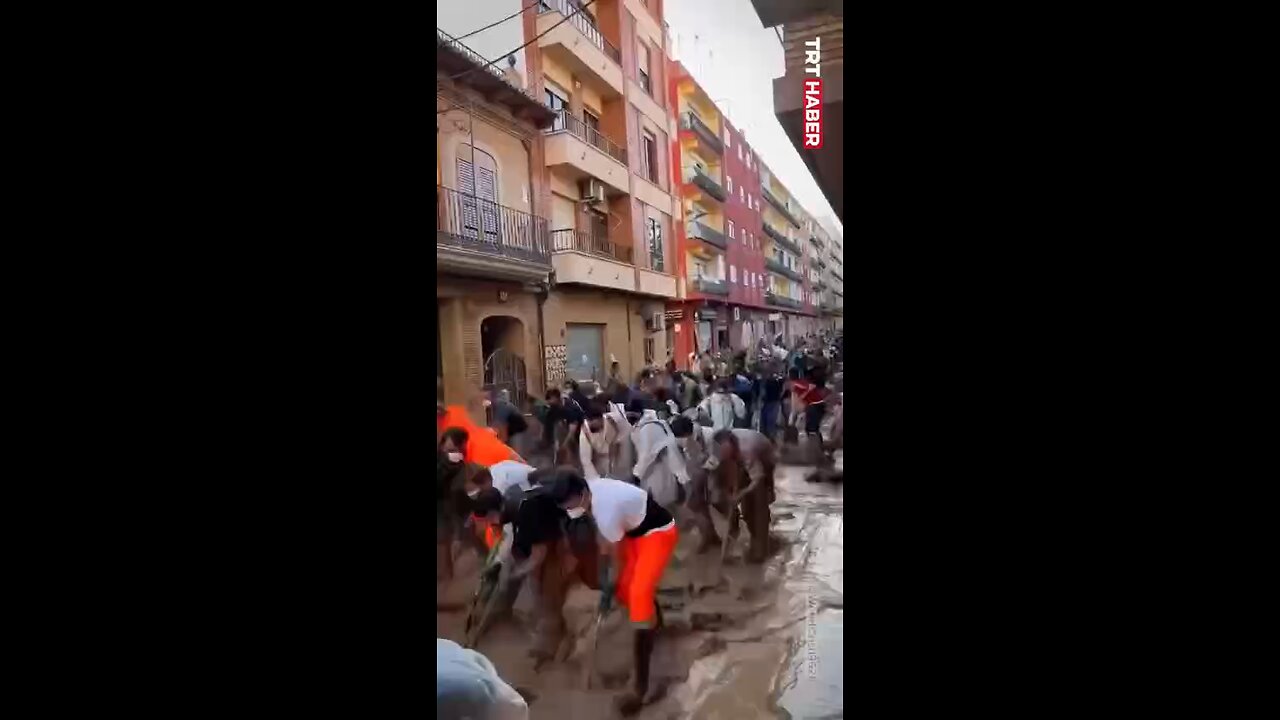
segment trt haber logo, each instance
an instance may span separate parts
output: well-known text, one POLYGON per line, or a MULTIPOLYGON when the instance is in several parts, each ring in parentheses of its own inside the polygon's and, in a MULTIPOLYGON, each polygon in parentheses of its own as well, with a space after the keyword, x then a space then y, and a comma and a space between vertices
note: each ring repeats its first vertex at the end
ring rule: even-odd
POLYGON ((803 146, 807 148, 821 148, 823 144, 821 58, 820 38, 815 38, 806 42, 805 72, 815 77, 804 80, 804 137, 803 146))

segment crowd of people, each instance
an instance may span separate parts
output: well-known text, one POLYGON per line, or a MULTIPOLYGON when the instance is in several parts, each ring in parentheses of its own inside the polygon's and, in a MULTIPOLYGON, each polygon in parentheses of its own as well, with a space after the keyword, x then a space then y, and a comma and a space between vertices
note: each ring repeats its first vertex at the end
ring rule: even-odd
POLYGON ((570 588, 579 583, 600 593, 598 615, 606 616, 617 602, 634 628, 632 689, 617 701, 622 714, 634 714, 647 702, 653 641, 664 624, 656 593, 681 531, 698 533, 698 552, 726 549, 744 523, 750 536, 745 560, 761 564, 769 553, 770 504, 774 502, 774 473, 781 447, 808 445, 826 459, 839 447, 842 428, 841 343, 814 336, 789 349, 761 344, 751 352, 691 357, 688 371, 677 371, 674 364, 646 369, 628 383, 615 362, 603 382, 566 382, 529 407, 529 419, 504 396, 488 402, 489 425, 476 425, 460 407, 437 404, 437 582, 450 583, 460 554, 474 553, 483 567, 467 620, 466 648, 474 647, 491 624, 510 610, 523 587, 537 599, 531 653, 539 664, 565 658, 573 640, 567 634, 562 608, 570 588), (726 538, 717 531, 710 510, 728 520, 726 538), (531 435, 525 446, 527 459, 511 448, 518 438, 531 435), (832 418, 827 438, 820 430, 827 416, 832 418))

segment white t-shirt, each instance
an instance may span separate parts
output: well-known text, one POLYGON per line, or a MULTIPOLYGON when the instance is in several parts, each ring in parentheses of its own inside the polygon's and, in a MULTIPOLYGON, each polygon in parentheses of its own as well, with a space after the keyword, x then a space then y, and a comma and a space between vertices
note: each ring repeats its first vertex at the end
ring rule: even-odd
POLYGON ((514 485, 518 485, 525 490, 532 489, 528 479, 529 474, 535 470, 535 468, 513 460, 506 460, 493 465, 488 468, 495 488, 505 495, 508 489, 514 485))
POLYGON ((600 533, 609 542, 615 543, 620 542, 626 532, 639 526, 643 521, 646 514, 648 494, 645 490, 625 482, 607 478, 601 478, 587 481, 591 494, 591 514, 600 533))

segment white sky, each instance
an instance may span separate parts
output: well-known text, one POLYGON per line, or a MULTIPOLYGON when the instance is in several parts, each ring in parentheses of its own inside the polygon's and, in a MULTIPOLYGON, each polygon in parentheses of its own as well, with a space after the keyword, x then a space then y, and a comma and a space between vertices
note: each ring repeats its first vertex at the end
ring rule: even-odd
POLYGON ((842 234, 843 228, 811 174, 774 115, 773 96, 773 79, 784 74, 783 50, 774 29, 763 27, 750 0, 667 0, 665 14, 674 47, 674 57, 683 63, 736 127, 745 130, 748 142, 774 174, 810 214, 818 218, 827 217, 842 234))

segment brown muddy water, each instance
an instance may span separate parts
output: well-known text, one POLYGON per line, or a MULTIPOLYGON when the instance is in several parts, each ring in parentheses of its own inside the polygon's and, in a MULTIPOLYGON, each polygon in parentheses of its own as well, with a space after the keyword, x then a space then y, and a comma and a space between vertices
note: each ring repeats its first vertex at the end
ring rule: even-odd
MULTIPOLYGON (((771 533, 777 547, 764 565, 749 565, 742 561, 749 535, 744 530, 722 568, 718 551, 696 556, 697 530, 682 530, 676 553, 658 592, 667 626, 658 636, 652 661, 651 682, 659 697, 635 716, 642 719, 746 720, 769 718, 823 719, 843 717, 843 486, 805 482, 811 467, 778 467, 771 533)), ((579 639, 569 657, 536 670, 529 655, 532 603, 522 593, 513 618, 493 627, 476 648, 493 662, 501 677, 527 697, 532 720, 588 720, 619 717, 611 701, 630 687, 632 635, 617 610, 604 621, 596 655, 597 681, 590 692, 585 689, 583 659, 599 593, 580 587, 571 592, 565 611, 569 631, 579 639)), ((459 579, 438 595, 438 603, 464 606, 474 585, 474 559, 468 556, 459 569, 459 579)), ((437 636, 461 642, 465 610, 437 611, 437 636)))

